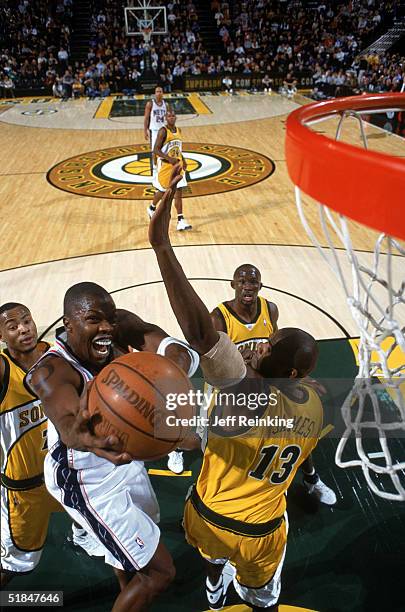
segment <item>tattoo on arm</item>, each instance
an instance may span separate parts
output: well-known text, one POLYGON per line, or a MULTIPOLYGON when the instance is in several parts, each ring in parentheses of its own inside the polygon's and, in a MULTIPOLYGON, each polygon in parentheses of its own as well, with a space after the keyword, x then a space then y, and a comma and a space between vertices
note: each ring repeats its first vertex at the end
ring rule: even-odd
POLYGON ((38 366, 35 370, 34 376, 31 381, 32 386, 35 391, 39 390, 44 382, 45 382, 51 377, 55 370, 54 366, 48 362, 44 362, 38 366))

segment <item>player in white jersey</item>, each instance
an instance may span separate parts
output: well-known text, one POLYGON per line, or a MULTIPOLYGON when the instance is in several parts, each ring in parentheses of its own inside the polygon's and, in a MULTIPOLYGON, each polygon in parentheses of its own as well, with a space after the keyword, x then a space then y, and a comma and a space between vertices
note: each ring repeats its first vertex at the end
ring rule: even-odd
POLYGON ((145 140, 149 141, 151 146, 152 169, 154 177, 156 171, 156 156, 153 155, 154 148, 159 130, 166 124, 166 120, 167 106, 165 101, 163 98, 163 89, 160 87, 155 87, 155 97, 148 101, 145 107, 144 116, 144 132, 145 140))
MULTIPOLYGON (((131 346, 139 350, 162 352, 162 341, 165 346, 165 353, 191 375, 198 364, 195 354, 184 343, 172 341, 160 328, 144 322, 132 313, 117 310, 111 297, 103 288, 93 283, 81 283, 68 289, 64 302, 64 324, 67 335, 57 339, 56 344, 39 361, 30 372, 29 383, 43 403, 43 408, 49 419, 49 451, 45 461, 45 481, 49 491, 82 527, 96 536, 105 549, 105 561, 113 567, 119 581, 121 592, 114 605, 114 611, 138 611, 146 609, 152 600, 170 584, 174 577, 175 572, 171 556, 161 540, 157 522, 159 518, 159 507, 142 461, 133 461, 122 449, 121 443, 116 436, 100 438, 92 434, 89 427, 90 417, 87 408, 87 383, 110 361, 123 352, 120 348, 131 346)), ((194 448, 196 440, 192 439, 189 446, 194 448)))

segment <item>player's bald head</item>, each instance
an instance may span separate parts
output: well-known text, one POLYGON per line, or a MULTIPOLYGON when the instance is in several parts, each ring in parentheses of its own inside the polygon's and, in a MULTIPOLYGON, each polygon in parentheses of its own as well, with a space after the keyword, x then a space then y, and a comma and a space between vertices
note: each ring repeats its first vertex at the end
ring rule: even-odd
POLYGON ((279 330, 270 340, 271 348, 270 354, 263 359, 260 365, 260 373, 264 376, 270 378, 287 378, 294 376, 301 378, 309 374, 315 367, 318 355, 318 348, 315 339, 309 333, 297 328, 284 328, 279 330))
POLYGON ((113 300, 110 295, 104 288, 97 284, 92 282, 82 282, 74 285, 68 289, 65 295, 63 306, 64 316, 68 317, 80 310, 88 308, 90 302, 98 301, 103 302, 109 302, 113 300))
POLYGON ((247 275, 247 274, 255 276, 260 282, 261 278, 261 274, 258 268, 251 264, 246 263, 241 265, 234 271, 233 278, 235 280, 239 278, 241 276, 247 275))

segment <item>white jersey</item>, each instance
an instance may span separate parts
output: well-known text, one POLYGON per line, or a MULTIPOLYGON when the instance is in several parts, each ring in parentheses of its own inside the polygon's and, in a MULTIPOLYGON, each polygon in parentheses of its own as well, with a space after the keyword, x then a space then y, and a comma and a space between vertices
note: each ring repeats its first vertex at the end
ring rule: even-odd
MULTIPOLYGON (((48 420, 48 436, 49 450, 45 460, 44 469, 45 482, 48 490, 63 506, 70 516, 84 529, 91 532, 99 542, 98 554, 103 555, 106 563, 129 572, 145 567, 153 556, 159 543, 160 533, 157 523, 159 522, 159 506, 143 462, 133 461, 126 465, 116 466, 112 463, 90 452, 79 451, 66 446, 61 439, 53 423, 48 420)), ((75 357, 61 338, 58 338, 54 346, 44 355, 57 355, 69 363, 80 375, 84 385, 94 377, 75 357)))
MULTIPOLYGON (((62 450, 63 460, 61 455, 60 459, 64 464, 66 460, 67 467, 77 470, 84 470, 82 477, 90 478, 93 483, 95 478, 101 480, 116 471, 121 471, 123 467, 125 470, 129 466, 116 466, 109 461, 98 456, 91 452, 81 451, 67 447, 61 442, 59 434, 54 424, 49 419, 48 426, 48 447, 49 451, 57 461, 56 456, 58 454, 57 449, 62 450)), ((40 359, 37 363, 43 360, 45 356, 54 355, 61 357, 70 364, 72 368, 78 372, 81 377, 84 389, 87 382, 94 378, 93 374, 83 366, 71 352, 63 340, 64 334, 56 339, 55 343, 40 359)), ((143 466, 143 462, 139 461, 133 461, 134 467, 139 471, 143 466)))
POLYGON ((152 98, 152 106, 150 116, 149 129, 152 131, 159 131, 160 128, 165 126, 167 109, 165 101, 163 99, 161 105, 157 104, 156 100, 152 98))
MULTIPOLYGON (((115 480, 115 473, 118 478, 122 478, 122 473, 127 470, 129 476, 134 476, 145 467, 143 462, 134 460, 130 464, 122 466, 116 466, 109 461, 90 452, 82 451, 66 447, 61 441, 55 425, 49 419, 48 424, 48 448, 54 459, 58 461, 56 457, 60 455, 60 460, 69 468, 82 471, 81 476, 82 481, 94 482, 101 481, 108 476, 111 482, 115 480)), ((57 355, 69 363, 81 376, 83 383, 83 390, 87 382, 94 378, 93 374, 82 365, 70 351, 68 346, 64 343, 65 333, 56 339, 55 344, 39 359, 38 363, 48 355, 57 355)), ((188 375, 192 377, 199 364, 199 355, 185 343, 169 336, 163 340, 158 348, 157 353, 163 356, 167 347, 172 343, 180 344, 188 349, 191 361, 188 375)))
MULTIPOLYGON (((145 567, 154 555, 160 541, 159 520, 159 506, 143 462, 133 461, 126 465, 116 466, 110 462, 91 453, 68 448, 62 441, 54 425, 49 421, 48 429, 49 451, 45 459, 44 472, 47 489, 63 506, 70 516, 86 530, 91 532, 99 542, 100 549, 97 554, 103 555, 106 563, 129 572, 145 567)), ((68 362, 80 375, 84 385, 93 378, 92 373, 87 370, 70 351, 62 336, 57 339, 55 345, 45 355, 56 355, 68 362)), ((190 373, 198 367, 198 356, 189 349, 191 358, 190 373)), ((158 352, 163 355, 166 347, 177 340, 168 337, 160 345, 158 352)))

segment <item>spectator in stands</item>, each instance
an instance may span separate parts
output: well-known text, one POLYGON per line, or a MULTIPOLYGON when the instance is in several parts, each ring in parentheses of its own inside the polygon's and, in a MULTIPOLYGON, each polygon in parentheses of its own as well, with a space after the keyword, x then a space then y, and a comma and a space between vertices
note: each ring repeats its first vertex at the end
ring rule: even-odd
POLYGON ((64 96, 64 89, 62 81, 62 79, 57 78, 54 83, 52 87, 52 92, 54 97, 59 98, 63 98, 64 96))
POLYGON ((230 94, 233 94, 233 83, 232 78, 228 75, 227 75, 222 79, 222 83, 225 90, 226 91, 230 94))
POLYGON ((295 78, 293 76, 291 72, 289 72, 283 81, 283 86, 281 90, 282 95, 285 95, 290 99, 296 94, 297 90, 297 82, 295 78))
POLYGON ((8 74, 4 74, 0 76, 0 89, 2 97, 8 98, 12 98, 15 97, 14 91, 15 87, 15 85, 13 81, 8 74))
POLYGON ((72 96, 72 88, 74 81, 74 79, 69 69, 65 71, 65 72, 62 79, 62 82, 64 90, 64 97, 67 98, 71 98, 72 96))
POLYGON ((265 93, 270 92, 272 91, 271 84, 272 84, 272 80, 267 73, 263 78, 261 82, 262 84, 262 88, 265 93))

